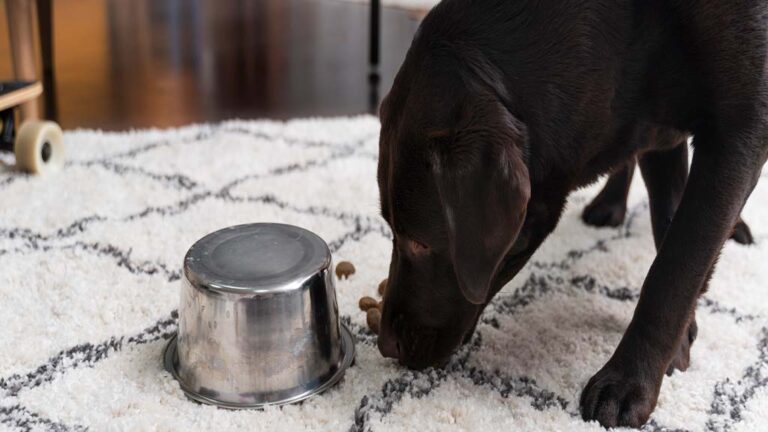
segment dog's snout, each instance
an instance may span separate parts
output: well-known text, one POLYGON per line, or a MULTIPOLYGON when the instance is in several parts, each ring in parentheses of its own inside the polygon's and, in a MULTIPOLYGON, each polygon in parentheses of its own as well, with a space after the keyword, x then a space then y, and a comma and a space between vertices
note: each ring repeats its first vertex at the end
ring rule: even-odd
POLYGON ((385 304, 385 310, 381 320, 378 341, 378 346, 382 356, 396 359, 400 359, 400 346, 397 333, 396 332, 393 325, 394 323, 391 315, 387 313, 386 306, 385 304))

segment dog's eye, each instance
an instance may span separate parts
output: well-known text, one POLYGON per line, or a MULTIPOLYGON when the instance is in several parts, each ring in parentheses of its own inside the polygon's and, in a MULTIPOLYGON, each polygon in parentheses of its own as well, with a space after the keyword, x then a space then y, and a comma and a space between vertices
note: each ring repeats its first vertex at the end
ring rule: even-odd
POLYGON ((427 252, 429 250, 429 246, 425 244, 415 240, 410 240, 409 239, 408 244, 412 252, 416 254, 419 254, 427 252))

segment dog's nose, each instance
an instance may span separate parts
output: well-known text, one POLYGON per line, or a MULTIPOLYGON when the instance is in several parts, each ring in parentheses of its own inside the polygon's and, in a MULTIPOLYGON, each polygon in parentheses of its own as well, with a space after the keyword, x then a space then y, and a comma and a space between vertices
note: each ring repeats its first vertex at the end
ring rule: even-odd
POLYGON ((378 342, 378 347, 382 355, 390 358, 399 359, 399 344, 397 338, 392 334, 385 334, 383 333, 379 335, 378 342))

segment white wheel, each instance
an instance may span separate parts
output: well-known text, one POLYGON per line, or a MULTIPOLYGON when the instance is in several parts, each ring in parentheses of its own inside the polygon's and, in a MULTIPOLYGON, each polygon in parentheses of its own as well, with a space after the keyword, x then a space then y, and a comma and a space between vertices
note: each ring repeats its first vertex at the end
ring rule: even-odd
POLYGON ((63 164, 65 159, 62 130, 55 122, 45 121, 28 121, 23 124, 19 130, 15 142, 15 151, 17 168, 35 174, 45 174, 59 169, 63 164))

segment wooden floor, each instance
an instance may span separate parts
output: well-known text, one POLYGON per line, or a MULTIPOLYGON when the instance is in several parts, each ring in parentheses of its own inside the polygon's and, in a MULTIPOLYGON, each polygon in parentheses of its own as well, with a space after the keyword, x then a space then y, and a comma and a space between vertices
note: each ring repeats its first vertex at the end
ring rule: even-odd
MULTIPOLYGON (((368 5, 328 0, 54 0, 54 38, 60 121, 65 128, 83 127, 116 130, 144 127, 164 127, 234 118, 321 116, 356 114, 371 111, 371 89, 368 82, 368 5)), ((418 25, 418 20, 411 12, 395 9, 384 9, 380 95, 387 91, 418 25)), ((4 8, 0 14, 0 79, 12 78, 4 8)))

